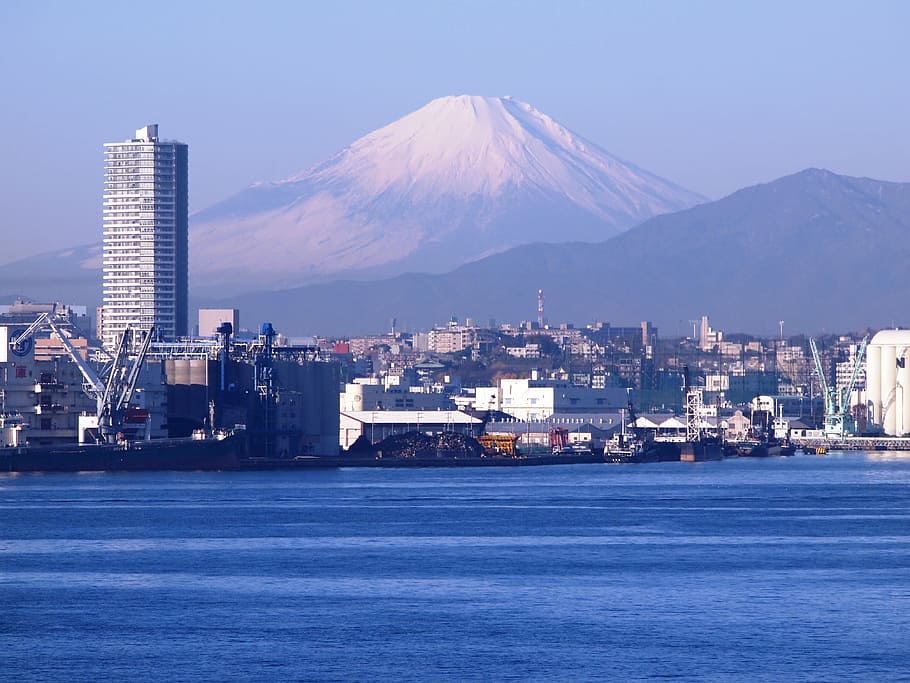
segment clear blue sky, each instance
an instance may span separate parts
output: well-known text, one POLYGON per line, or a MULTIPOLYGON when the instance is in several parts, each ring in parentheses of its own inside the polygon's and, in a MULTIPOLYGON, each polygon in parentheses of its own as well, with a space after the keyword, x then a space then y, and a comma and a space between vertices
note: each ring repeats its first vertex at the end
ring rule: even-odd
POLYGON ((527 1, 243 2, 50 2, 6 0, 0 4, 0 225, 4 240, 0 263, 54 248, 101 241, 102 143, 128 139, 141 124, 159 122, 162 136, 190 144, 191 210, 201 209, 258 180, 275 180, 314 164, 363 135, 445 94, 511 95, 525 101, 616 155, 712 198, 811 166, 886 180, 910 181, 910 39, 910 2, 772 2, 527 1))

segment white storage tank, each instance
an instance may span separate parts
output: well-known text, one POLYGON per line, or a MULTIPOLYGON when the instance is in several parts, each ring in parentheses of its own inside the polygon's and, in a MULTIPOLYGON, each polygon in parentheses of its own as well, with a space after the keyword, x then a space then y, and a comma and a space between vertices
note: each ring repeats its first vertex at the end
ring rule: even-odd
POLYGON ((868 345, 867 354, 867 375, 866 393, 871 409, 871 422, 882 428, 886 435, 898 436, 910 433, 910 330, 884 330, 877 333, 868 345))

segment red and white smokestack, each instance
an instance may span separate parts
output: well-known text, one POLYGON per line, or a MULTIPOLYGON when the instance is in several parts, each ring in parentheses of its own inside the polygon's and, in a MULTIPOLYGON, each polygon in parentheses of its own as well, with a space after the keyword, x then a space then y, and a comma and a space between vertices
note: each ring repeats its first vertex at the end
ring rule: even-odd
POLYGON ((542 289, 538 289, 538 324, 539 328, 543 328, 544 324, 544 299, 542 289))

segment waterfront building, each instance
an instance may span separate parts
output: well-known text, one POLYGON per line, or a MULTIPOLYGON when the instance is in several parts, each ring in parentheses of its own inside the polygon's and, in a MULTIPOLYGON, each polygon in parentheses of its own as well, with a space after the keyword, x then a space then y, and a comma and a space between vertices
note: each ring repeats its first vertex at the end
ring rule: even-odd
MULTIPOLYGON (((23 445, 60 445, 95 440, 85 432, 87 428, 97 428, 97 402, 83 390, 85 379, 56 335, 42 330, 23 344, 9 343, 23 332, 23 327, 0 325, 0 447, 23 445)), ((166 387, 162 384, 161 367, 158 362, 144 365, 137 380, 131 406, 147 411, 149 436, 153 438, 166 436, 165 412, 166 408, 166 387)), ((84 359, 88 352, 88 339, 73 335, 68 342, 84 359)))
POLYGON ((455 407, 453 400, 441 392, 424 391, 421 387, 412 387, 408 381, 396 383, 387 381, 396 377, 386 377, 386 382, 382 385, 378 380, 358 379, 345 385, 345 389, 340 395, 340 408, 342 412, 382 410, 449 410, 455 407))
MULTIPOLYGON (((0 325, 0 442, 0 447, 30 444, 35 445, 51 445, 77 442, 79 416, 95 409, 95 403, 81 391, 82 378, 77 366, 66 358, 40 353, 37 343, 49 340, 29 338, 27 343, 17 345, 9 343, 23 332, 23 325, 0 325)), ((84 347, 85 340, 72 339, 76 347, 84 347)))
POLYGON ((340 413, 339 432, 339 445, 345 449, 350 448, 359 437, 364 436, 372 443, 377 443, 391 436, 415 431, 431 435, 452 432, 475 437, 483 432, 483 420, 459 411, 433 410, 428 411, 414 410, 388 410, 368 411, 345 411, 340 413))
POLYGON ((626 419, 626 427, 631 430, 627 415, 617 412, 605 413, 566 413, 554 414, 545 419, 535 420, 520 420, 511 417, 493 418, 485 425, 485 433, 492 435, 513 437, 521 450, 525 452, 551 451, 559 432, 563 433, 564 445, 577 445, 586 446, 594 451, 602 451, 605 445, 614 435, 623 432, 622 422, 626 419))
POLYGON ((125 329, 147 329, 154 324, 157 336, 166 341, 187 335, 188 307, 188 149, 185 143, 159 140, 157 125, 149 125, 137 130, 132 140, 104 144, 105 170, 103 205, 103 301, 101 325, 102 342, 106 348, 114 348, 125 329))

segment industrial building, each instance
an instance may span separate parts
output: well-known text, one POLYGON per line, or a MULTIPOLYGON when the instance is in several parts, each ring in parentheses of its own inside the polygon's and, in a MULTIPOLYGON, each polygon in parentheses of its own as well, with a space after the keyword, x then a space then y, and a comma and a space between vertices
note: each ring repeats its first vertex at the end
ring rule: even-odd
MULTIPOLYGON (((0 326, 0 421, 2 425, 3 446, 73 444, 93 439, 85 430, 97 431, 96 400, 83 391, 84 378, 79 368, 55 334, 25 338, 21 336, 26 328, 22 326, 0 326)), ((167 396, 160 363, 149 363, 137 376, 133 405, 149 414, 145 430, 150 438, 166 436, 167 396)), ((68 339, 72 348, 84 358, 87 354, 87 340, 75 336, 68 339)))
POLYGON ((188 313, 188 149, 185 143, 159 140, 157 125, 148 125, 138 130, 130 141, 104 144, 105 170, 103 205, 103 290, 101 316, 101 338, 105 348, 114 349, 125 329, 148 330, 153 324, 159 339, 170 340, 187 335, 188 313))
POLYGON ((910 433, 910 357, 910 330, 883 330, 874 335, 868 345, 866 352, 866 398, 868 409, 868 418, 872 426, 880 428, 887 436, 902 436, 910 433))
POLYGON ((525 421, 507 417, 490 419, 485 428, 488 435, 513 437, 519 448, 526 453, 552 450, 555 435, 563 434, 564 445, 580 444, 594 450, 602 450, 609 439, 623 430, 623 421, 629 417, 620 412, 590 414, 555 414, 546 419, 525 421))
POLYGON ((243 429, 249 438, 252 453, 263 456, 284 458, 302 455, 332 455, 338 452, 340 365, 336 362, 323 360, 312 347, 274 346, 275 333, 270 324, 264 324, 262 333, 253 339, 230 341, 230 335, 224 335, 221 340, 189 340, 184 343, 152 344, 151 358, 162 362, 168 390, 168 423, 171 436, 185 436, 199 429, 243 429))
POLYGON ((54 313, 59 318, 65 320, 67 324, 85 333, 93 331, 93 322, 88 313, 87 307, 83 305, 70 305, 59 303, 40 303, 18 298, 12 304, 0 305, 0 325, 28 327, 38 316, 44 313, 54 313))
POLYGON ((95 403, 81 391, 82 378, 75 364, 55 360, 36 360, 34 342, 18 345, 9 343, 25 328, 20 327, 0 326, 0 419, 3 423, 3 446, 23 445, 27 441, 38 444, 76 443, 78 436, 78 420, 84 411, 94 411, 95 403))
POLYGON ((111 355, 88 344, 66 321, 45 313, 30 325, 0 326, 0 425, 4 446, 76 444, 104 440, 106 425, 118 441, 188 436, 201 431, 241 430, 246 436, 253 457, 292 458, 299 455, 335 455, 338 450, 340 365, 322 359, 312 347, 273 346, 276 335, 269 324, 257 338, 231 343, 228 334, 217 340, 208 339, 150 343, 137 353, 111 355), (105 387, 113 387, 116 395, 130 395, 125 404, 114 406, 122 415, 99 425, 109 392, 105 387))
POLYGON ((454 432, 467 436, 477 437, 483 430, 483 421, 460 411, 431 411, 407 410, 401 411, 391 410, 381 411, 347 411, 340 414, 339 442, 342 448, 348 449, 362 436, 374 444, 394 435, 415 431, 428 434, 437 434, 447 432, 454 432))
POLYGON ((387 381, 393 377, 387 376, 385 383, 380 383, 378 379, 366 378, 359 378, 345 385, 345 391, 340 394, 340 411, 403 410, 449 410, 455 408, 455 403, 445 393, 424 391, 422 387, 412 387, 407 381, 396 384, 387 381))

